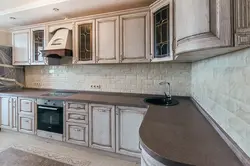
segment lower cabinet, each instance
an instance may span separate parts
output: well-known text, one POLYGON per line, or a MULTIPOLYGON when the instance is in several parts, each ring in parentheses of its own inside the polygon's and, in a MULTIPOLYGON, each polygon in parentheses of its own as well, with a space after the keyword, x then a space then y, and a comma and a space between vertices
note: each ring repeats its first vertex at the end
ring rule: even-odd
POLYGON ((17 129, 17 98, 13 97, 0 97, 0 109, 1 115, 0 113, 1 119, 1 126, 2 128, 11 129, 16 131, 17 129))
POLYGON ((66 122, 66 141, 72 143, 81 145, 88 146, 88 125, 84 124, 82 124, 72 123, 66 122))
POLYGON ((19 114, 19 132, 27 133, 32 134, 36 133, 35 132, 35 130, 34 117, 24 116, 26 115, 19 114))
POLYGON ((89 107, 89 131, 90 129, 89 136, 89 145, 90 147, 104 150, 108 151, 115 152, 115 106, 107 105, 94 104, 90 104, 89 107))
POLYGON ((146 109, 142 108, 128 107, 121 106, 117 106, 116 109, 116 152, 122 154, 128 155, 136 157, 140 157, 141 155, 140 145, 139 138, 139 128, 142 122, 145 112, 146 114, 146 109))

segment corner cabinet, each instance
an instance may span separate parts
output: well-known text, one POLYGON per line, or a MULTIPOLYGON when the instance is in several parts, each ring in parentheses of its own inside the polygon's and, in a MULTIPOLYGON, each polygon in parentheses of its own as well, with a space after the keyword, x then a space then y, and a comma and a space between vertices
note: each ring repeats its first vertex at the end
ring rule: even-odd
POLYGON ((44 65, 44 57, 43 57, 41 52, 44 48, 45 42, 45 28, 43 27, 39 27, 35 28, 18 31, 12 33, 13 56, 13 59, 12 64, 15 65, 44 65))
POLYGON ((95 56, 95 43, 96 45, 95 38, 96 40, 95 33, 95 20, 88 20, 84 21, 80 21, 75 23, 75 35, 74 39, 76 40, 75 49, 76 50, 75 53, 76 54, 73 60, 73 64, 80 64, 95 63, 96 59, 95 56))
POLYGON ((158 0, 150 6, 151 12, 150 11, 151 17, 151 58, 152 62, 169 61, 173 60, 174 58, 174 43, 173 45, 174 39, 174 29, 173 4, 173 0, 158 0))
POLYGON ((121 106, 117 106, 116 109, 116 152, 122 154, 131 156, 136 157, 140 157, 141 155, 140 145, 139 140, 139 128, 143 120, 144 116, 146 112, 146 109, 142 108, 138 108, 121 106))
POLYGON ((120 18, 120 62, 123 63, 130 63, 145 62, 149 62, 150 60, 150 49, 149 38, 150 34, 149 27, 149 12, 141 12, 132 14, 125 15, 121 15, 120 18))

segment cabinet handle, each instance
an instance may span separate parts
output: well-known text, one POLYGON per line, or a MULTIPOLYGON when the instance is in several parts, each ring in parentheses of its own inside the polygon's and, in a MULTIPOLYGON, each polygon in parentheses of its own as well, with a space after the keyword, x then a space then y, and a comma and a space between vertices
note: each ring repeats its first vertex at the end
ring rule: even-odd
POLYGON ((82 130, 79 129, 75 129, 76 132, 80 132, 82 130))
POLYGON ((24 122, 29 123, 29 121, 27 120, 24 122))
POLYGON ((77 117, 77 120, 85 120, 85 118, 79 117, 77 117))
POLYGON ((105 110, 97 110, 100 112, 108 112, 105 110))

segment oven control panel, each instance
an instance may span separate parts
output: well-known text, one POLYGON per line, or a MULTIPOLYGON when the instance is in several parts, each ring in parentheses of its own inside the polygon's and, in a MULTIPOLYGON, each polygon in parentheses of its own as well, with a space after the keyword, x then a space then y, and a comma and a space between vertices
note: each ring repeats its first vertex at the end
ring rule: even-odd
POLYGON ((42 99, 37 99, 37 105, 51 106, 54 107, 63 107, 63 101, 58 100, 54 100, 42 99))

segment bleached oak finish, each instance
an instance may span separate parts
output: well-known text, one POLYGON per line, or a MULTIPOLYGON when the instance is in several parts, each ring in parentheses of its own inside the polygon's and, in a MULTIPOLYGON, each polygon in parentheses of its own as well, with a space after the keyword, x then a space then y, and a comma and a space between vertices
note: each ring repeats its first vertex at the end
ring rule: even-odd
POLYGON ((174 30, 174 5, 173 0, 157 0, 157 1, 153 3, 150 7, 150 14, 151 20, 150 18, 151 24, 151 50, 150 48, 151 61, 153 62, 170 61, 174 59, 175 43, 174 30), (160 58, 155 58, 155 40, 154 23, 154 16, 155 12, 168 5, 169 5, 169 38, 170 50, 170 54, 168 57, 160 58))
POLYGON ((143 108, 128 107, 120 106, 116 106, 116 152, 122 154, 129 155, 135 157, 140 157, 141 155, 140 144, 139 139, 139 128, 147 109, 143 108))
POLYGON ((247 46, 245 45, 249 46, 250 44, 250 0, 235 0, 234 9, 235 7, 235 45, 238 46, 242 46, 240 45, 247 46))
POLYGON ((119 17, 117 16, 115 17, 111 17, 99 19, 96 20, 96 63, 119 63, 119 17))
POLYGON ((176 36, 177 45, 176 48, 176 54, 205 49, 212 48, 224 47, 228 47, 233 46, 232 15, 232 1, 228 0, 175 0, 176 36))
POLYGON ((95 20, 87 20, 83 21, 80 21, 75 23, 75 31, 74 35, 75 43, 75 56, 73 60, 73 64, 91 64, 96 62, 96 54, 95 50, 96 38, 95 28, 96 28, 95 24, 95 20), (80 28, 79 28, 80 26, 86 24, 90 24, 88 23, 92 24, 92 36, 90 40, 91 43, 92 41, 92 60, 87 60, 85 61, 80 59, 80 55, 79 51, 80 47, 80 28))
POLYGON ((84 124, 72 123, 67 122, 66 125, 66 141, 72 143, 81 145, 88 146, 88 125, 84 124))
POLYGON ((0 100, 1 100, 0 102, 1 106, 0 104, 1 108, 0 106, 1 110, 1 127, 3 128, 10 129, 11 127, 11 109, 10 111, 11 104, 10 97, 1 97, 0 100))
POLYGON ((42 30, 44 31, 44 47, 46 46, 45 43, 46 43, 45 40, 45 26, 41 26, 41 27, 32 28, 30 31, 30 38, 31 36, 30 42, 31 40, 30 44, 31 42, 30 49, 30 60, 31 60, 30 64, 33 65, 45 65, 45 58, 43 58, 43 61, 36 61, 35 58, 34 51, 35 47, 34 49, 35 46, 34 39, 35 41, 33 33, 35 32, 33 31, 42 30))
POLYGON ((139 12, 141 13, 137 13, 125 15, 121 15, 120 18, 120 62, 123 63, 150 62, 150 44, 149 40, 150 36, 149 25, 149 12, 139 12))
POLYGON ((90 104, 89 107, 89 145, 90 147, 104 150, 108 151, 115 152, 115 107, 110 105, 90 104))
POLYGON ((22 30, 13 32, 12 34, 12 38, 13 54, 13 59, 12 64, 15 65, 29 65, 31 61, 30 58, 30 29, 26 29, 28 30, 22 30))
POLYGON ((88 113, 88 104, 86 103, 72 102, 66 102, 66 111, 70 111, 83 112, 88 113))
POLYGON ((25 114, 29 116, 33 116, 34 118, 35 110, 35 101, 34 99, 26 98, 18 98, 18 110, 19 114, 25 114))
POLYGON ((88 113, 83 113, 75 111, 66 111, 66 121, 68 122, 81 123, 88 124, 88 113))
POLYGON ((20 132, 31 134, 34 134, 35 132, 35 126, 34 117, 24 116, 26 115, 19 114, 19 119, 18 123, 19 131, 20 132))

